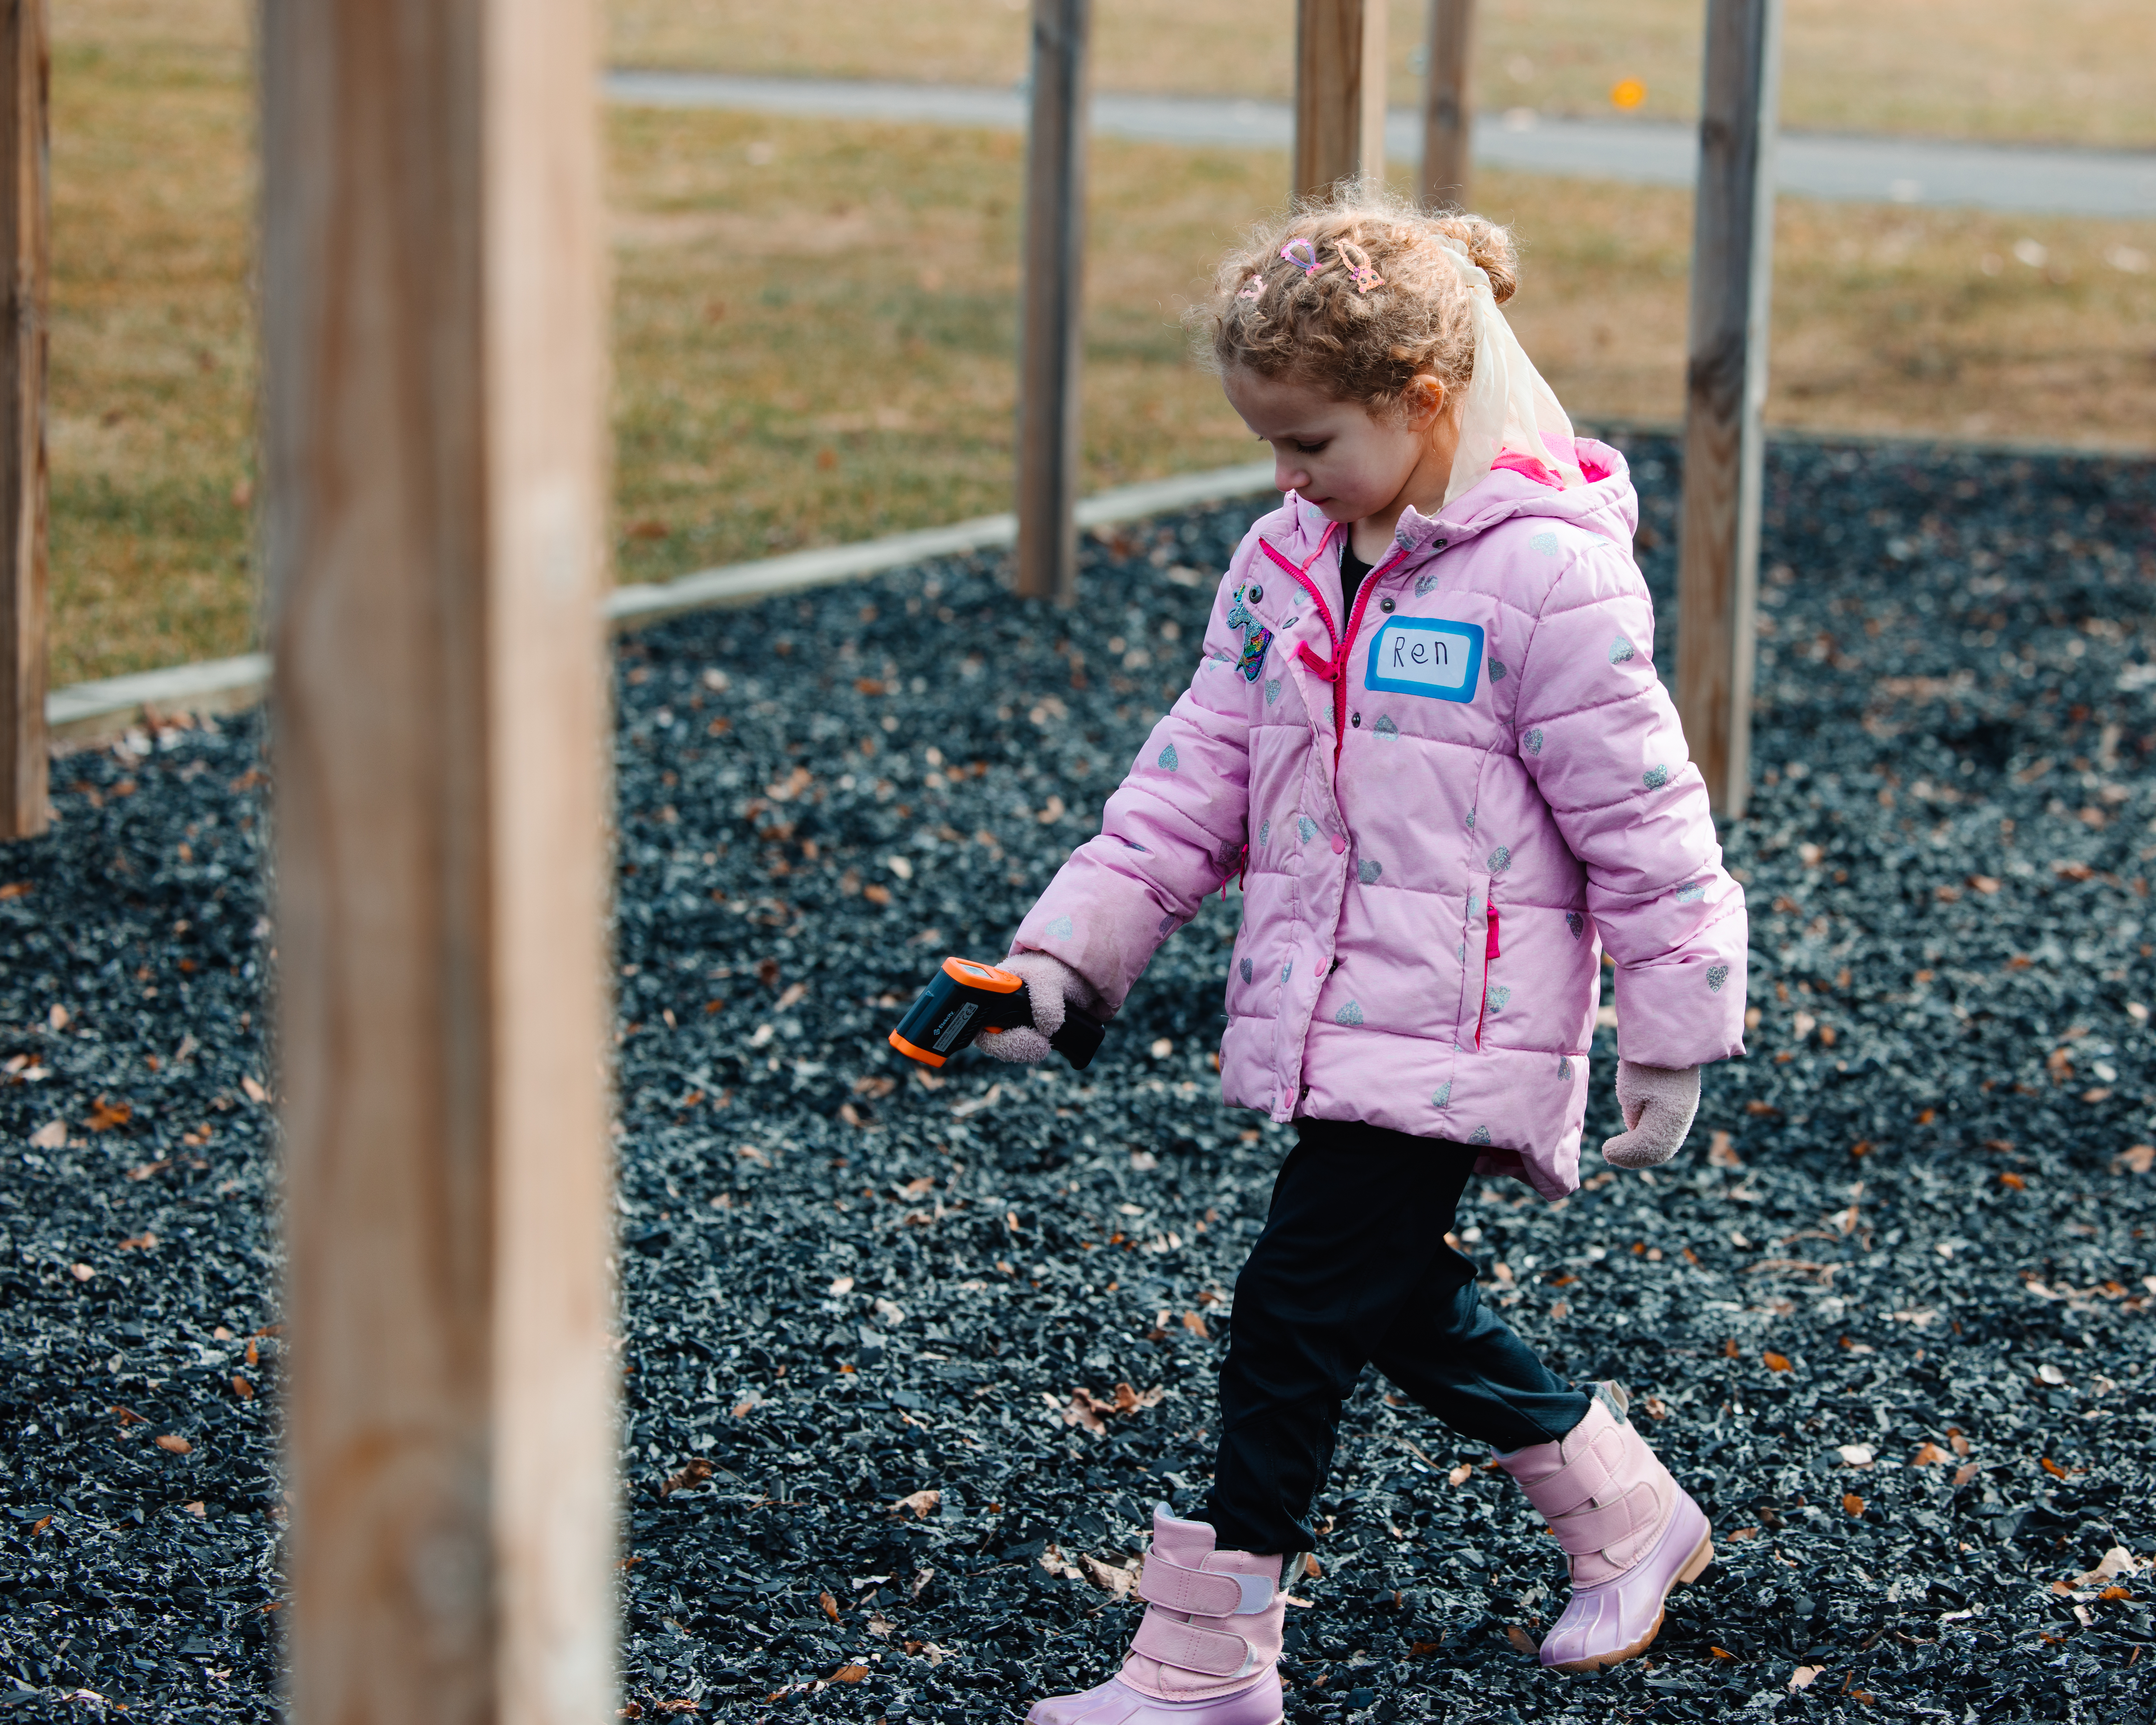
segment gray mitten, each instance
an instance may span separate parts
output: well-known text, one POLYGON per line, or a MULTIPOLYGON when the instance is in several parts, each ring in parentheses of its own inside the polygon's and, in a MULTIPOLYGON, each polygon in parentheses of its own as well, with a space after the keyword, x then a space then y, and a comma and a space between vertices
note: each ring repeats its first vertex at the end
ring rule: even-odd
POLYGON ((1684 1142, 1697 1111, 1701 1087, 1699 1067, 1666 1069, 1620 1060, 1615 1086, 1626 1132, 1607 1139, 1602 1148, 1606 1161, 1621 1168, 1635 1169, 1661 1165, 1672 1158, 1684 1142))
POLYGON ((1066 963, 1045 952, 1022 950, 1001 960, 999 968, 1015 973, 1025 982, 1033 1013, 1032 1028, 1016 1027, 998 1033, 983 1033, 973 1045, 984 1054, 1006 1062, 1030 1065, 1045 1061, 1053 1052, 1050 1040, 1063 1026, 1069 1002, 1087 1004, 1093 993, 1082 977, 1066 963))

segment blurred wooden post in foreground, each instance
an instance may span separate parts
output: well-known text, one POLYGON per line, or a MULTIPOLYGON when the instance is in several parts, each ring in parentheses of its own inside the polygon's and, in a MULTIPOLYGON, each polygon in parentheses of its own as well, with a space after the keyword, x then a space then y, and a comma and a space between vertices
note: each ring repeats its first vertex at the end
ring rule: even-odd
POLYGON ((1424 208, 1466 208, 1470 191, 1472 109, 1471 59, 1474 0, 1430 0, 1419 202, 1424 208))
POLYGON ((292 1371, 286 1413, 293 1511, 289 1707, 296 1725, 598 1725, 614 1714, 613 1440, 603 928, 605 827, 600 589, 604 369, 594 6, 578 0, 280 0, 262 13, 266 494, 278 853, 279 1003, 292 1371))
POLYGON ((47 475, 45 437, 49 225, 49 54, 45 0, 0 0, 0 240, 9 252, 0 344, 0 408, 6 427, 0 437, 0 839, 26 838, 45 831, 48 821, 49 752, 44 720, 48 662, 47 475))
POLYGON ((1071 603, 1075 598, 1076 541, 1074 512, 1079 472, 1087 107, 1087 55, 1091 0, 1034 0, 1029 136, 1026 172, 1019 414, 1016 584, 1019 593, 1071 603))
POLYGON ((1379 180, 1383 175, 1386 85, 1384 59, 1387 0, 1298 0, 1291 193, 1297 198, 1322 198, 1335 183, 1360 175, 1379 180))
POLYGON ((1717 813, 1733 819, 1743 814, 1748 792, 1762 472, 1762 413, 1767 379, 1781 0, 1708 0, 1688 353, 1679 580, 1677 703, 1692 759, 1701 768, 1717 813))

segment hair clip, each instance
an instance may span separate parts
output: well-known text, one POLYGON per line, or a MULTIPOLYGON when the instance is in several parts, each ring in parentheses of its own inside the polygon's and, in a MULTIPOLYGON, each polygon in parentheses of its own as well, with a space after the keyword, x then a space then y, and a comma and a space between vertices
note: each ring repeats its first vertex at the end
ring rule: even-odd
POLYGON ((1358 293, 1365 295, 1373 288, 1386 285, 1372 264, 1368 254, 1350 242, 1336 242, 1336 249, 1358 293))
POLYGON ((1262 273, 1253 273, 1235 295, 1238 300, 1255 301, 1261 298, 1264 291, 1265 285, 1262 273))
POLYGON ((1322 268, 1314 244, 1307 239, 1298 238, 1289 242, 1282 247, 1278 255, 1302 270, 1306 279, 1313 277, 1322 268), (1298 247, 1307 258, 1296 255, 1298 247))

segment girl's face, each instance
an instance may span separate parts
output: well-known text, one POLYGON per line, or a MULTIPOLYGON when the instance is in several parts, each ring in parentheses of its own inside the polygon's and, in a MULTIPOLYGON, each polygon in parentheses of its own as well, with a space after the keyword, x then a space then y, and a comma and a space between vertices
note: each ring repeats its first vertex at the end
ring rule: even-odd
POLYGON ((1230 367, 1223 376, 1224 392, 1248 428, 1275 451, 1276 488, 1293 490, 1332 521, 1352 524, 1380 517, 1373 525, 1387 536, 1408 503, 1430 511, 1441 501, 1457 439, 1441 385, 1425 377, 1403 414, 1375 417, 1359 404, 1329 398, 1307 382, 1264 377, 1245 367, 1230 367))

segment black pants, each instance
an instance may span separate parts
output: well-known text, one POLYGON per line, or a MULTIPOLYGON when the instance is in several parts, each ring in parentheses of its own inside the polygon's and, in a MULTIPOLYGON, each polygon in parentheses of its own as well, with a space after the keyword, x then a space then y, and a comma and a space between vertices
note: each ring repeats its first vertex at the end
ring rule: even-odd
POLYGON ((1557 1379, 1529 1348, 1478 1300, 1474 1263, 1444 1244, 1478 1150, 1356 1123, 1306 1121, 1276 1181, 1265 1226, 1236 1283, 1229 1350, 1220 1378, 1221 1426, 1214 1479, 1202 1518, 1214 1525, 1220 1547, 1264 1553, 1312 1550, 1311 1507, 1330 1464, 1343 1402, 1369 1363, 1424 1409, 1466 1436, 1507 1451, 1563 1437, 1588 1414, 1589 1399, 1557 1379))

